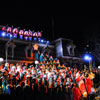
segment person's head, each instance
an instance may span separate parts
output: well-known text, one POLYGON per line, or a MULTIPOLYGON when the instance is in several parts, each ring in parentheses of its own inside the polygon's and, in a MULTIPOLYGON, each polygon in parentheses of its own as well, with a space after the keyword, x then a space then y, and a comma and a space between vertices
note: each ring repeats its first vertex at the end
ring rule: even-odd
POLYGON ((9 63, 5 63, 5 67, 9 67, 9 63))
POLYGON ((85 75, 86 79, 89 75, 87 74, 85 75))
POLYGON ((43 53, 40 54, 43 56, 43 53))
POLYGON ((70 83, 72 80, 70 77, 69 79, 70 83))
POLYGON ((78 71, 76 74, 76 79, 80 77, 80 73, 78 71))
POLYGON ((52 56, 49 57, 52 59, 52 56))

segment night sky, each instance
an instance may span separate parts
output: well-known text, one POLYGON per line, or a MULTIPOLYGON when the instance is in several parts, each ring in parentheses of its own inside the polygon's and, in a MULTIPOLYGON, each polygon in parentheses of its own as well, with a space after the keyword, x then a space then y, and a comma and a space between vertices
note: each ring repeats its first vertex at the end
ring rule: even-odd
POLYGON ((98 16, 68 16, 60 15, 62 16, 46 15, 46 14, 44 15, 40 14, 39 10, 35 9, 31 10, 31 13, 29 10, 29 12, 23 9, 19 12, 18 12, 15 10, 16 13, 7 12, 5 15, 1 16, 0 20, 0 24, 3 25, 13 26, 16 27, 20 27, 20 29, 32 30, 37 31, 43 31, 43 38, 44 38, 51 41, 61 37, 64 38, 68 39, 72 39, 76 45, 81 46, 85 45, 85 41, 88 41, 88 39, 91 35, 95 33, 96 34, 100 32, 100 17, 98 16), (36 12, 39 12, 39 14, 34 13, 36 12))

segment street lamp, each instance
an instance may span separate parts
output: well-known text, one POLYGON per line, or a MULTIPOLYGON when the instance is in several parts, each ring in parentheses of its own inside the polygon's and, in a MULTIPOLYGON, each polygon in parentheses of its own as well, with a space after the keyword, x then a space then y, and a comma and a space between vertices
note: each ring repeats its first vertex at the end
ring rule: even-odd
POLYGON ((91 56, 87 54, 87 55, 84 56, 84 60, 89 61, 89 67, 90 73, 91 71, 92 63, 91 65, 92 61, 92 57, 91 56))

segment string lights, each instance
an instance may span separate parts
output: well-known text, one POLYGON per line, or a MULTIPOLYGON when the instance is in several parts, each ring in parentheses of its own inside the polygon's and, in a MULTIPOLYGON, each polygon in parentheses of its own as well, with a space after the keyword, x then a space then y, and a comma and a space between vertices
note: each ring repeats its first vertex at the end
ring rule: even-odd
POLYGON ((11 38, 23 40, 30 41, 41 42, 39 43, 49 44, 49 41, 45 41, 44 39, 41 39, 42 35, 42 30, 41 32, 37 31, 39 32, 30 31, 32 30, 27 30, 23 29, 23 30, 18 27, 19 28, 9 27, 8 25, 6 26, 2 26, 0 33, 0 37, 7 38, 11 38))

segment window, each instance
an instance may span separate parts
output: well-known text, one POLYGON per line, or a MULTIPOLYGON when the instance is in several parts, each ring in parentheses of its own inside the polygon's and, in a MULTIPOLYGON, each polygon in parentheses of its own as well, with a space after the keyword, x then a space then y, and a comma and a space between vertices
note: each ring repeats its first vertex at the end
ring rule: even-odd
POLYGON ((27 56, 30 57, 31 57, 31 49, 28 49, 27 52, 27 56))
POLYGON ((5 52, 7 53, 4 53, 8 55, 8 57, 12 57, 13 59, 14 55, 14 48, 17 46, 15 45, 13 40, 9 40, 6 44, 5 46, 6 50, 5 52))
POLYGON ((30 48, 28 45, 25 50, 27 60, 28 59, 33 59, 34 54, 33 53, 33 48, 30 48))

